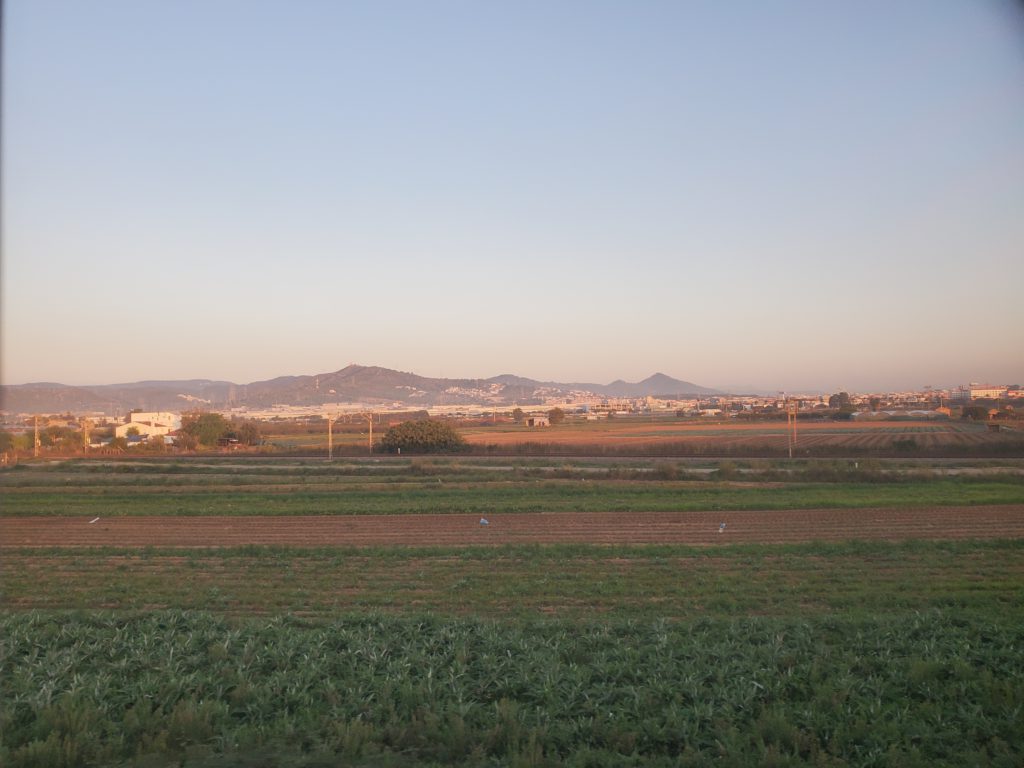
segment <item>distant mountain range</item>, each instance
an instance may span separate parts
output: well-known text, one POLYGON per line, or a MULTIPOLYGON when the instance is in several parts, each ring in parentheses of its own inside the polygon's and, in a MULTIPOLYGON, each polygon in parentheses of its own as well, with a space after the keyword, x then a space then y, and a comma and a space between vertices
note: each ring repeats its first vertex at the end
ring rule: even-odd
POLYGON ((483 379, 455 379, 431 378, 374 366, 351 365, 334 372, 310 375, 286 376, 244 384, 207 380, 151 381, 91 386, 69 386, 56 383, 39 383, 0 386, 0 408, 11 413, 101 412, 112 414, 133 409, 182 411, 194 408, 267 407, 274 405, 312 406, 336 402, 357 402, 378 406, 399 405, 426 408, 431 406, 468 404, 521 405, 540 403, 547 397, 565 397, 585 393, 614 398, 632 398, 650 396, 713 395, 721 392, 657 373, 637 383, 618 380, 609 384, 542 382, 509 374, 483 379))

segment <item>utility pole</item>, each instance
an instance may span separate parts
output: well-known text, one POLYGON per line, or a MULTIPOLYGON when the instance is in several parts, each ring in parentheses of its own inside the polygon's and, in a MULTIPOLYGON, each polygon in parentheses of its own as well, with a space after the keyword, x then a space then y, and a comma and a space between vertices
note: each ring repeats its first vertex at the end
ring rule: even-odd
POLYGON ((81 423, 83 438, 83 453, 87 454, 90 445, 89 434, 91 424, 91 420, 88 418, 83 418, 81 423))
POLYGON ((34 458, 38 458, 40 445, 39 430, 39 420, 38 415, 35 415, 34 420, 34 432, 33 455, 34 458))
POLYGON ((793 459, 793 451, 797 441, 797 407, 795 403, 791 404, 787 401, 786 407, 787 417, 787 433, 788 453, 789 459, 793 459))
POLYGON ((332 414, 328 414, 328 459, 333 461, 333 443, 332 426, 334 418, 332 414))
POLYGON ((352 414, 356 417, 366 418, 368 422, 369 439, 368 444, 368 448, 371 455, 373 451, 373 427, 375 414, 372 412, 364 412, 362 413, 352 414))

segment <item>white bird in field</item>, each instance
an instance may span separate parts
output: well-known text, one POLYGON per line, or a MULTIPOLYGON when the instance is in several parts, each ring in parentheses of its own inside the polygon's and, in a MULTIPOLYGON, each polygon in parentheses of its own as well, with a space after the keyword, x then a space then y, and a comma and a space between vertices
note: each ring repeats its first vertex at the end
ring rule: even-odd
POLYGON ((719 527, 718 532, 719 534, 724 533, 724 531, 726 527, 726 523, 722 522, 719 527))
POLYGON ((481 516, 480 523, 481 526, 485 526, 489 525, 489 521, 485 518, 481 516))

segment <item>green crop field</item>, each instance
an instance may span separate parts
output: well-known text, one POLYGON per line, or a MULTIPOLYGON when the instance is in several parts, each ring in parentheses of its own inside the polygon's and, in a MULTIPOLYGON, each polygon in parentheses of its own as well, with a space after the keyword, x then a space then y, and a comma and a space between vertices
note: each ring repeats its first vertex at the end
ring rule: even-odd
MULTIPOLYGON (((1020 766, 1024 759, 1024 539, 705 545, 579 544, 440 547, 6 547, 0 560, 0 766, 647 766, 1020 766)), ((930 467, 801 465, 791 474, 776 466, 674 465, 444 460, 326 464, 321 461, 77 462, 25 466, 0 472, 2 517, 358 514, 362 513, 634 511, 1024 505, 1018 466, 1002 466, 995 475, 929 476, 930 467)))
POLYGON ((914 542, 893 543, 855 542, 834 544, 738 545, 717 547, 548 545, 494 548, 319 548, 245 547, 222 549, 149 548, 132 553, 121 549, 22 549, 6 552, 0 567, 4 585, 3 604, 7 609, 112 610, 176 609, 211 610, 237 616, 287 612, 321 618, 357 609, 402 614, 426 611, 464 617, 594 620, 604 617, 640 620, 654 617, 679 620, 710 616, 729 618, 757 615, 788 617, 837 613, 870 616, 940 608, 975 613, 1024 612, 1024 541, 914 542))
POLYGON ((245 515, 324 515, 457 513, 480 514, 586 511, 599 512, 621 512, 833 508, 857 508, 887 506, 928 507, 946 505, 1024 503, 1024 484, 999 482, 927 481, 903 485, 793 484, 778 489, 727 484, 695 487, 691 484, 628 484, 549 480, 522 484, 502 483, 457 485, 427 482, 333 488, 298 486, 240 491, 233 489, 208 490, 144 489, 126 490, 69 489, 57 492, 4 489, 4 515, 62 516, 245 515))
POLYGON ((235 621, 207 613, 53 615, 15 614, 3 618, 4 734, 7 765, 163 764, 220 765, 233 753, 239 765, 857 765, 1020 765, 1020 712, 1024 702, 1020 624, 972 620, 939 610, 873 619, 810 617, 793 620, 766 618, 576 622, 480 620, 362 614, 318 622, 293 617, 235 621))
POLYGON ((917 472, 882 471, 873 465, 856 469, 849 464, 819 462, 802 465, 792 477, 770 468, 741 472, 735 468, 722 480, 727 465, 704 475, 671 463, 603 467, 574 462, 538 466, 416 460, 399 462, 329 464, 321 461, 235 464, 225 461, 223 465, 147 462, 95 463, 65 462, 38 468, 27 466, 0 474, 0 490, 4 495, 3 516, 295 515, 559 512, 623 512, 944 506, 948 505, 1024 503, 1024 476, 1017 474, 941 477, 926 477, 917 472))

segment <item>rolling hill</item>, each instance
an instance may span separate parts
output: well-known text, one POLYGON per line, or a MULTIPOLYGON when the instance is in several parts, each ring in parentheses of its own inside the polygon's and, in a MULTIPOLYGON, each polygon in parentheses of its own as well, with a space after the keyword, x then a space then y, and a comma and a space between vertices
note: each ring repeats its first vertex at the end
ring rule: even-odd
POLYGON ((380 406, 395 404, 421 407, 484 403, 498 405, 529 404, 547 397, 587 393, 612 398, 633 398, 651 395, 711 395, 718 391, 658 373, 636 383, 618 380, 609 384, 544 382, 509 374, 489 378, 465 379, 432 378, 380 367, 353 364, 334 372, 281 377, 244 384, 201 379, 138 382, 89 386, 69 386, 57 383, 37 383, 0 386, 0 406, 9 413, 103 412, 107 413, 124 412, 132 409, 181 411, 193 408, 221 408, 233 406, 267 407, 278 404, 302 406, 338 402, 358 402, 380 406))

